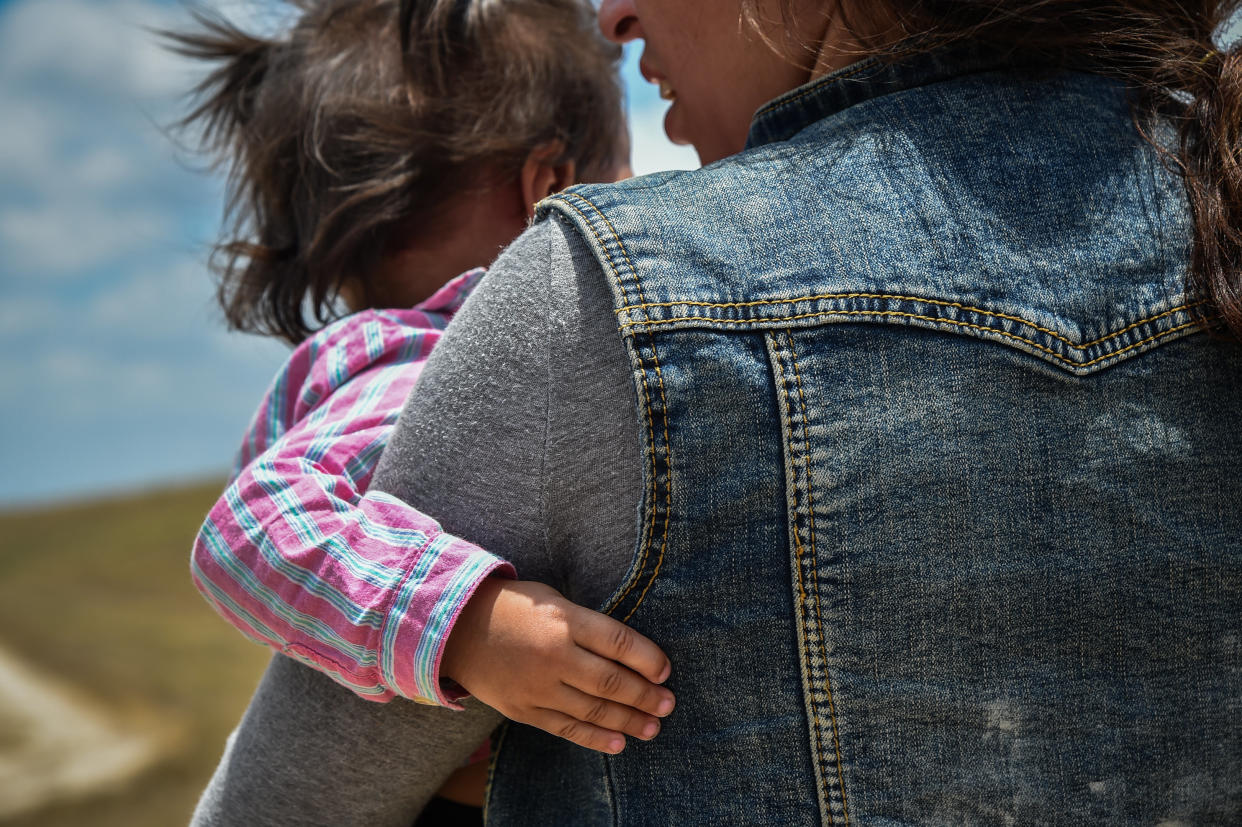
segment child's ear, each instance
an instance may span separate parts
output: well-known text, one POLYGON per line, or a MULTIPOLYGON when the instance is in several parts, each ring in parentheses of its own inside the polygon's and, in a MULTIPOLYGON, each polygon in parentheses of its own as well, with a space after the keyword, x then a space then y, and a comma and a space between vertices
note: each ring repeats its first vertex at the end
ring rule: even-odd
POLYGON ((520 175, 521 194, 527 219, 533 218, 535 205, 548 196, 576 183, 576 164, 573 160, 557 163, 557 159, 564 154, 564 144, 559 141, 553 141, 535 148, 528 156, 523 165, 520 175))

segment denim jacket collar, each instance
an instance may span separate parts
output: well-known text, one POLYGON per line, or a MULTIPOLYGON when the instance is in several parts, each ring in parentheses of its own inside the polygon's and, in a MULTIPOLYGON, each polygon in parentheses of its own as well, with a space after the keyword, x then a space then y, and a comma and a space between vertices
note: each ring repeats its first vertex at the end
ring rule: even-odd
POLYGON ((1012 63, 994 50, 977 44, 957 44, 897 58, 871 57, 815 79, 778 97, 761 107, 753 118, 746 145, 747 149, 787 140, 810 125, 867 100, 933 83, 957 76, 985 70, 1012 63))

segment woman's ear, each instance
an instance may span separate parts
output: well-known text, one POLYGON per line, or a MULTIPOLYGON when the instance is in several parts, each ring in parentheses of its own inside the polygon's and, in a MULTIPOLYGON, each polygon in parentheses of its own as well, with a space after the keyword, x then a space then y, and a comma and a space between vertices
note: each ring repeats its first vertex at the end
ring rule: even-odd
POLYGON ((565 153, 564 144, 558 140, 537 146, 527 157, 520 172, 521 195, 527 219, 533 218, 535 205, 548 196, 576 183, 576 165, 574 161, 556 162, 565 153))

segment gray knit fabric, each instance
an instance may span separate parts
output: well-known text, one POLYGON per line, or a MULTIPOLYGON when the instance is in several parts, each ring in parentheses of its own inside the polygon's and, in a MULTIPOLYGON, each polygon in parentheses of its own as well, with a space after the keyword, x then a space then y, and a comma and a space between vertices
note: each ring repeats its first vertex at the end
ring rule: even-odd
POLYGON ((553 219, 534 226, 500 258, 461 311, 432 356, 379 465, 373 486, 388 491, 440 520, 446 531, 466 538, 514 562, 522 578, 548 582, 582 605, 597 607, 609 597, 628 568, 635 543, 642 482, 636 398, 627 355, 617 330, 608 285, 595 259, 575 232, 553 219))
MULTIPOLYGON (((444 528, 513 561, 521 578, 547 581, 581 604, 598 608, 613 593, 629 567, 636 542, 642 480, 638 421, 628 358, 616 328, 608 286, 596 260, 574 232, 553 219, 532 227, 500 258, 446 332, 405 409, 371 487, 392 493, 438 519, 444 528)), ((195 813, 194 825, 408 825, 453 768, 458 767, 500 720, 496 712, 474 702, 462 713, 397 701, 383 706, 362 700, 318 672, 279 656, 269 668, 195 813)))
POLYGON ((482 742, 501 719, 493 710, 473 702, 464 713, 397 700, 385 705, 363 700, 319 672, 278 655, 271 662, 237 730, 230 736, 223 756, 193 815, 192 825, 204 827, 304 827, 336 825, 366 827, 410 827, 424 805, 451 772, 482 742))

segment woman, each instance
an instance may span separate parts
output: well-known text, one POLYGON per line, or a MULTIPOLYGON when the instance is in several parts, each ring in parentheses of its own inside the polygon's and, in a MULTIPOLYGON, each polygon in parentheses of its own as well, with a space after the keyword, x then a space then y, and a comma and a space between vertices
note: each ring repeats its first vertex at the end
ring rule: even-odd
MULTIPOLYGON (((602 606, 657 642, 671 656, 678 707, 655 740, 606 758, 520 726, 507 729, 495 760, 488 815, 498 823, 1228 823, 1242 818, 1242 443, 1231 423, 1242 400, 1238 141, 1242 62, 1211 39, 1237 3, 1011 1, 726 4, 683 0, 604 0, 600 26, 614 40, 645 39, 643 71, 673 102, 665 127, 673 138, 694 142, 707 169, 576 190, 543 204, 542 220, 512 246, 450 329, 407 409, 373 484, 441 517, 447 529, 509 557, 523 577, 546 580, 580 603, 602 606), (417 445, 456 445, 453 456, 426 463, 417 445)), ((441 723, 434 711, 363 718, 293 668, 273 667, 237 738, 250 760, 277 753, 314 773, 321 754, 366 768, 396 824, 418 808, 418 795, 396 783, 412 763, 451 764, 498 719, 476 708, 455 718, 457 752, 398 754, 441 723), (298 740, 331 725, 364 742, 381 733, 387 754, 298 740), (297 690, 314 700, 312 714, 270 720, 297 690)), ((444 675, 487 629, 488 606, 471 601, 448 644, 444 675)))

